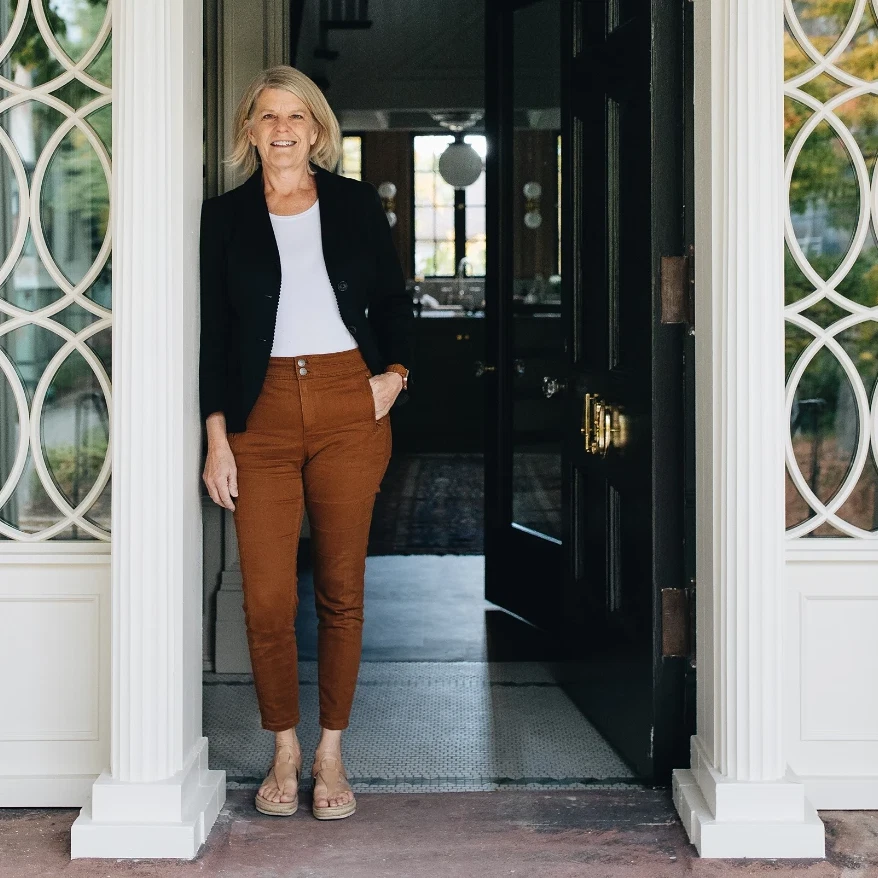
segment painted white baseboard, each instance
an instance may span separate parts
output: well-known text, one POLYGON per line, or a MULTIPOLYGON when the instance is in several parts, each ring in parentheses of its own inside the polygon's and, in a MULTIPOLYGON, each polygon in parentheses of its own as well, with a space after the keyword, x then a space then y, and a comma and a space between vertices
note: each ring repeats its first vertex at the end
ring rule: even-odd
POLYGON ((97 775, 80 775, 0 776, 0 807, 30 808, 53 807, 82 807, 88 800, 97 775))
POLYGON ((806 777, 796 777, 796 781, 804 785, 807 798, 818 811, 845 810, 878 810, 878 777, 806 777))
POLYGON ((71 858, 161 858, 194 859, 206 839, 225 801, 225 771, 208 769, 208 741, 202 737, 182 770, 167 780, 149 783, 121 782, 104 773, 95 781, 90 798, 71 828, 71 858))

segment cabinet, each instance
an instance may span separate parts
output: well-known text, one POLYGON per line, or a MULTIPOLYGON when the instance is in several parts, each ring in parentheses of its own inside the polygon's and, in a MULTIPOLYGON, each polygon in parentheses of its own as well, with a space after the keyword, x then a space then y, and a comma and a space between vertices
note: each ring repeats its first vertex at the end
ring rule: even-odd
POLYGON ((394 451, 425 452, 481 452, 483 448, 484 424, 484 380, 475 376, 476 361, 485 359, 485 320, 478 317, 421 317, 415 320, 415 352, 412 366, 412 394, 408 403, 391 412, 394 451))
MULTIPOLYGON (((412 394, 409 402, 391 413, 394 450, 413 452, 483 452, 485 418, 485 392, 495 383, 486 377, 476 377, 476 362, 486 360, 485 319, 478 317, 457 317, 421 316, 415 320, 415 357, 412 366, 412 394)), ((514 318, 514 346, 520 372, 514 373, 515 413, 515 434, 523 441, 537 442, 559 432, 561 409, 556 400, 547 400, 542 393, 543 375, 558 376, 561 367, 563 342, 558 315, 517 314, 514 318)))

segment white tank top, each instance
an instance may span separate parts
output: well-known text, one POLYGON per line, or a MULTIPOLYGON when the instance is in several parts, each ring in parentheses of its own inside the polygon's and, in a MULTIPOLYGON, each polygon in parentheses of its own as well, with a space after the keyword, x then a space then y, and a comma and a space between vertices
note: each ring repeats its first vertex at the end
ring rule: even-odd
POLYGON ((327 273, 322 248, 319 201, 302 213, 289 216, 270 214, 280 256, 282 272, 282 280, 271 356, 296 356, 308 354, 331 353, 356 348, 358 345, 342 320, 333 288, 327 273))

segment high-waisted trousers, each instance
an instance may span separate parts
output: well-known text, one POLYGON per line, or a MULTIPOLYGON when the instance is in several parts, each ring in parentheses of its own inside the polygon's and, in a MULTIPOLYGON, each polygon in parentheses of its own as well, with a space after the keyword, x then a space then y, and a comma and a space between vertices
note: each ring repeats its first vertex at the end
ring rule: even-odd
POLYGON ((390 458, 392 440, 389 414, 376 420, 369 370, 358 349, 335 353, 270 358, 266 379, 243 432, 229 434, 229 442, 237 467, 238 495, 234 515, 242 574, 246 631, 262 727, 278 732, 296 726, 300 720, 295 623, 297 608, 297 553, 304 508, 309 519, 318 628, 319 723, 325 729, 345 729, 349 722, 361 655, 365 565, 369 530, 376 495, 390 458))

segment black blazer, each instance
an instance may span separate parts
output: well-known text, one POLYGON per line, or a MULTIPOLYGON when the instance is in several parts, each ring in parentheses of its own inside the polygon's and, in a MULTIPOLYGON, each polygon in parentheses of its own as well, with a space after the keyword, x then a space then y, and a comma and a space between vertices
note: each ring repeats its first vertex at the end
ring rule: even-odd
MULTIPOLYGON (((240 186, 203 202, 201 217, 200 260, 201 282, 200 402, 202 420, 217 410, 225 412, 227 432, 245 432, 247 418, 260 393, 272 348, 281 281, 281 262, 265 198, 261 167, 240 186)), ((372 184, 346 178, 312 164, 316 172, 324 260, 343 321, 356 340, 366 364, 374 375, 396 362, 411 367, 414 312, 380 197, 372 184)), ((401 390, 393 406, 406 402, 408 394, 401 390)))

